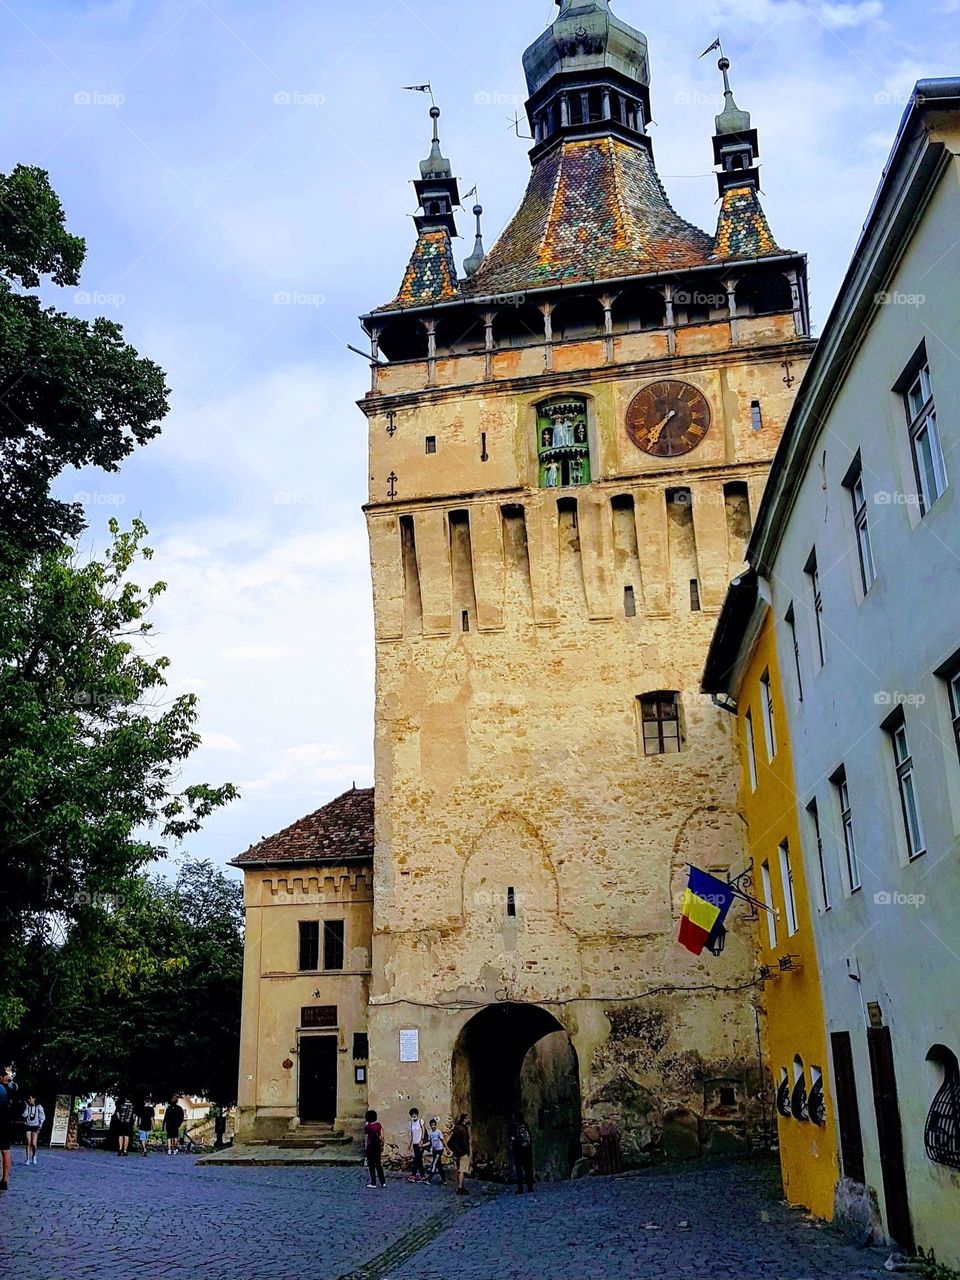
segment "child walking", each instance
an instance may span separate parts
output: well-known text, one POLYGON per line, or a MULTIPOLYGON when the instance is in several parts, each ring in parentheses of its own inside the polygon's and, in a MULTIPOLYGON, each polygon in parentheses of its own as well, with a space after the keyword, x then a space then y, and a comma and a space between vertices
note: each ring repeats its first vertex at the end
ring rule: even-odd
POLYGON ((409 1110, 410 1122, 410 1137, 408 1149, 412 1157, 411 1172, 406 1181, 417 1183, 423 1183, 427 1182, 423 1161, 423 1153, 426 1140, 426 1131, 418 1109, 414 1107, 409 1110))
POLYGON ((385 1188, 385 1177, 382 1165, 383 1139, 383 1126, 378 1120, 378 1114, 376 1110, 368 1110, 365 1114, 364 1136, 365 1140, 365 1153, 369 1174, 368 1189, 385 1188))
POLYGON ((35 1094, 29 1093, 23 1113, 23 1117, 25 1128, 25 1139, 26 1165, 37 1165, 38 1137, 45 1120, 44 1108, 38 1102, 35 1094))
POLYGON ((430 1145, 431 1161, 427 1180, 431 1183, 436 1176, 442 1185, 445 1181, 443 1169, 443 1156, 445 1148, 445 1142, 443 1133, 439 1126, 439 1119, 435 1117, 430 1119, 427 1137, 430 1145))

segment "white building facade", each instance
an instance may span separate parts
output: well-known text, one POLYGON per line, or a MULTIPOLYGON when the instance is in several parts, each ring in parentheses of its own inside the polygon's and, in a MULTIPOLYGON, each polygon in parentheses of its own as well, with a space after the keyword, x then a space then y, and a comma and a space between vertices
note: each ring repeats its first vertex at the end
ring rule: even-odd
POLYGON ((852 262, 785 432, 748 553, 772 598, 804 839, 803 854, 820 969, 844 1177, 838 1185, 838 1210, 865 1218, 905 1250, 917 1246, 954 1266, 960 1262, 960 539, 960 80, 920 81, 907 111, 852 262))

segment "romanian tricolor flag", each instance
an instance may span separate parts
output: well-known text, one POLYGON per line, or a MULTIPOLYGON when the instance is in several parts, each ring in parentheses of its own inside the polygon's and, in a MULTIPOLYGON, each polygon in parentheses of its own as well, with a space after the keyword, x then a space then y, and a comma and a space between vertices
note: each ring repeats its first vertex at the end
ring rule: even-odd
POLYGON ((734 891, 728 883, 691 866, 688 885, 684 897, 678 942, 698 957, 704 948, 720 929, 734 897, 734 891))

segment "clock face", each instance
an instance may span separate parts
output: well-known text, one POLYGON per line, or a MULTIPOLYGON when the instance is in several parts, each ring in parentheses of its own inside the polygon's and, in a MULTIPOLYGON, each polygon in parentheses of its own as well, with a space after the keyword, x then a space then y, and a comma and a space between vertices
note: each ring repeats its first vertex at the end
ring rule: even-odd
POLYGON ((706 397, 696 388, 686 383, 673 380, 664 380, 645 387, 633 398, 627 411, 626 422, 627 432, 636 446, 650 455, 667 458, 681 456, 693 450, 702 440, 708 431, 711 421, 710 407, 706 397))

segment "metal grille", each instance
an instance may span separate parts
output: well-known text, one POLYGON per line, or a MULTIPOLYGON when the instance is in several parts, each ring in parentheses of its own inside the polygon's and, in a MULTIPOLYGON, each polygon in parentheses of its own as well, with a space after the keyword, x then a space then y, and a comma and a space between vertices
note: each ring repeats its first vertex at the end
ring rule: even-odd
POLYGON ((925 1144, 927 1155, 934 1161, 954 1169, 960 1169, 960 1074, 955 1071, 949 1073, 934 1099, 927 1118, 925 1130, 925 1144))

